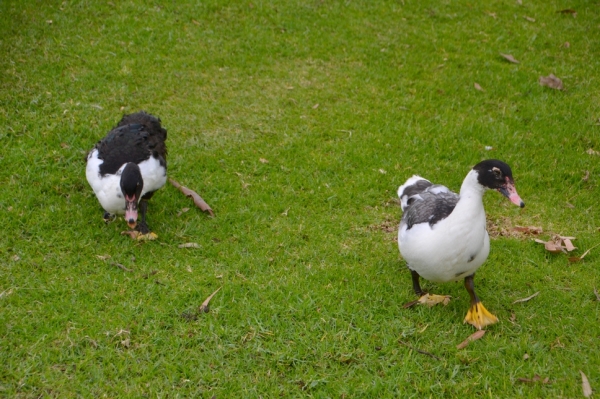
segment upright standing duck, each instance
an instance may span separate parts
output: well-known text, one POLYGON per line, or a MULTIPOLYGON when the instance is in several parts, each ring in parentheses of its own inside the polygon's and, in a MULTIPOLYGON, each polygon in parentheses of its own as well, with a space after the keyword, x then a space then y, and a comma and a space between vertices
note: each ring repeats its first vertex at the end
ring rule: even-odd
POLYGON ((146 214, 149 198, 164 185, 167 179, 166 146, 167 131, 162 127, 160 119, 143 111, 124 116, 115 128, 99 141, 89 153, 87 159, 86 176, 88 181, 105 212, 103 220, 108 221, 116 214, 124 214, 126 222, 133 231, 132 236, 138 239, 156 239, 156 234, 150 231, 146 223, 146 214), (138 208, 141 214, 141 220, 138 224, 138 208))
POLYGON ((435 184, 417 175, 410 178, 397 190, 403 212, 398 235, 399 249, 412 275, 413 288, 416 294, 422 298, 426 295, 434 302, 440 302, 440 296, 427 294, 421 288, 419 278, 422 277, 433 282, 446 282, 457 281, 464 278, 465 287, 470 296, 471 304, 464 321, 480 329, 499 320, 494 315, 487 311, 475 293, 474 286, 474 274, 488 257, 490 247, 482 198, 487 188, 497 190, 515 204, 521 207, 525 205, 515 189, 511 168, 502 161, 492 159, 479 162, 465 177, 458 195, 444 186, 435 184))

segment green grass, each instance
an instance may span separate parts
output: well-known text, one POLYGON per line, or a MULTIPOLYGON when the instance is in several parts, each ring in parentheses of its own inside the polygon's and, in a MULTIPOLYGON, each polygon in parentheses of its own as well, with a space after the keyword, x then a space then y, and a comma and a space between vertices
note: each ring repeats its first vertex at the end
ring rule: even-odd
POLYGON ((599 157, 585 153, 590 147, 600 151, 599 2, 462 1, 248 1, 156 2, 140 1, 0 1, 0 224, 0 397, 313 397, 317 398, 444 397, 580 397, 582 370, 596 389, 600 388, 599 307, 593 292, 598 282, 599 248, 579 263, 569 264, 564 255, 551 255, 530 239, 500 237, 492 241, 491 256, 475 278, 479 296, 501 322, 488 328, 487 336, 458 351, 456 346, 475 330, 462 322, 469 300, 461 284, 424 284, 430 290, 455 297, 447 307, 403 309, 401 305, 413 299, 409 274, 397 251, 394 228, 401 215, 395 196, 396 188, 415 172, 457 190, 465 174, 477 161, 494 156, 512 165, 518 190, 527 205, 522 211, 494 192, 484 197, 489 219, 506 227, 537 224, 549 233, 577 236, 578 255, 598 242, 599 157), (168 130, 169 175, 199 192, 218 214, 214 220, 195 209, 179 214, 191 203, 170 185, 156 194, 150 204, 148 222, 160 240, 141 244, 118 234, 127 227, 122 220, 104 226, 100 207, 85 179, 83 156, 124 114, 142 109, 159 116, 168 130), (538 77, 552 73, 564 80, 565 92, 539 86, 538 77), (208 312, 194 320, 186 317, 220 286, 208 312), (552 384, 524 384, 518 378, 549 377, 552 384), (508 64, 499 54, 510 53, 522 63, 508 64), (200 249, 179 249, 179 243, 198 242, 200 249), (511 303, 539 291, 539 296, 527 303, 511 303), (438 361, 399 343, 437 355, 438 361), (555 12, 574 7, 577 16, 555 12), (134 270, 128 273, 114 266, 114 261, 134 270))

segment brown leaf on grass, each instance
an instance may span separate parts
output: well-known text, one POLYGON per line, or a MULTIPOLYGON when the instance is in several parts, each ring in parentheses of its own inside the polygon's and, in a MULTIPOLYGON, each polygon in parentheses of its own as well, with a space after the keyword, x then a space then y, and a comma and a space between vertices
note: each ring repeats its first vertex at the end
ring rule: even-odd
POLYGON ((582 178, 583 181, 588 181, 590 174, 589 170, 586 170, 584 176, 582 178))
POLYGON ((121 341, 121 345, 126 348, 129 348, 130 346, 130 338, 126 338, 126 339, 121 341))
POLYGON ((542 233, 543 231, 541 227, 533 226, 518 226, 518 225, 513 228, 513 230, 524 234, 538 235, 542 233))
POLYGON ((552 74, 550 74, 550 75, 546 77, 542 76, 539 79, 539 84, 553 89, 562 90, 564 89, 563 83, 561 79, 552 74))
POLYGON ((178 248, 201 248, 200 244, 194 243, 189 242, 191 243, 186 243, 178 245, 178 248))
POLYGON ((518 64, 521 63, 512 56, 513 55, 508 54, 500 53, 501 56, 508 61, 512 63, 518 64))
POLYGON ((574 18, 577 14, 577 11, 573 9, 564 9, 562 10, 556 11, 557 13, 566 14, 570 14, 574 16, 574 18))
POLYGON ((525 19, 530 22, 535 22, 535 19, 527 16, 524 16, 525 19))
POLYGON ((184 186, 183 186, 173 179, 169 177, 169 182, 176 188, 180 190, 184 195, 193 199, 195 205, 203 211, 207 212, 213 217, 215 216, 213 211, 207 203, 195 192, 184 186))
POLYGON ((580 372, 582 380, 582 388, 584 397, 589 398, 592 394, 592 389, 588 379, 586 375, 580 370, 580 372))
POLYGON ((260 158, 259 161, 264 164, 269 163, 269 162, 268 160, 264 158, 260 158))
POLYGON ((438 295, 425 294, 416 302, 426 305, 429 307, 431 307, 437 304, 442 303, 445 307, 450 301, 451 297, 447 295, 438 295))
POLYGON ((580 256, 578 257, 571 257, 570 256, 569 261, 573 263, 576 262, 581 261, 591 250, 599 245, 600 245, 600 243, 593 246, 586 251, 580 256))
POLYGON ((589 149, 585 152, 590 155, 596 155, 596 156, 600 155, 600 152, 594 150, 590 148, 591 149, 589 149))
POLYGON ((575 237, 565 237, 559 236, 560 240, 561 238, 568 252, 572 251, 577 248, 572 244, 571 239, 575 239, 575 237))
POLYGON ((600 301, 600 294, 598 292, 596 288, 594 288, 594 293, 596 297, 597 301, 600 301))
POLYGON ((210 309, 209 308, 209 303, 216 293, 218 293, 222 287, 220 287, 208 297, 207 298, 201 305, 198 309, 198 312, 201 313, 208 313, 210 309))
POLYGON ((538 292, 537 292, 530 296, 522 299, 515 300, 513 303, 514 304, 519 303, 526 302, 532 299, 540 294, 539 290, 538 292))
POLYGON ((132 272, 133 270, 128 268, 121 264, 120 263, 112 262, 111 264, 127 272, 132 272))
POLYGON ((469 345, 470 342, 481 339, 485 334, 487 332, 484 330, 479 330, 471 335, 464 341, 457 345, 457 349, 459 350, 464 348, 469 345))
POLYGON ((103 261, 108 259, 111 258, 111 255, 96 255, 97 258, 103 261))
POLYGON ((540 382, 543 384, 550 384, 549 376, 543 379, 542 378, 542 377, 537 374, 535 374, 533 378, 529 379, 530 378, 518 378, 518 381, 526 383, 533 383, 540 382))
POLYGON ((475 81, 474 86, 474 87, 476 90, 483 91, 484 91, 481 86, 477 83, 475 81))
POLYGON ((551 241, 545 241, 538 239, 533 240, 538 243, 544 244, 546 250, 552 253, 558 253, 565 252, 565 248, 560 245, 557 245, 555 242, 551 241))
POLYGON ((566 48, 570 48, 570 43, 568 42, 566 42, 562 45, 566 48))

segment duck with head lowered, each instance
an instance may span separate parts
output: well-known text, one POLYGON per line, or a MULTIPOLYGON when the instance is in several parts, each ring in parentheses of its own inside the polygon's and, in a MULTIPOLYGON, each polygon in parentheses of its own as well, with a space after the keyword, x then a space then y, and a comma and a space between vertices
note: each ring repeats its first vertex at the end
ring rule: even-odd
POLYGON ((422 299, 433 302, 441 302, 442 296, 428 294, 422 290, 419 279, 422 277, 433 282, 449 282, 464 279, 464 285, 470 296, 470 306, 464 321, 480 329, 499 320, 484 307, 474 290, 474 274, 487 258, 490 250, 489 236, 486 229, 486 217, 483 204, 483 194, 488 189, 496 190, 521 208, 525 205, 516 191, 511 169, 506 163, 492 158, 481 162, 474 166, 464 179, 459 194, 454 193, 444 186, 435 184, 417 175, 410 178, 397 190, 403 213, 399 229, 398 242, 400 252, 411 272, 414 292, 422 299))
POLYGON ((147 226, 146 217, 148 202, 155 192, 165 184, 167 179, 166 146, 167 131, 161 126, 161 121, 152 115, 142 111, 124 116, 115 128, 96 144, 87 157, 86 177, 101 205, 105 211, 103 220, 107 221, 117 214, 124 214, 126 222, 133 231, 129 232, 132 237, 151 240, 157 237, 147 226), (138 210, 142 219, 138 223, 138 210))

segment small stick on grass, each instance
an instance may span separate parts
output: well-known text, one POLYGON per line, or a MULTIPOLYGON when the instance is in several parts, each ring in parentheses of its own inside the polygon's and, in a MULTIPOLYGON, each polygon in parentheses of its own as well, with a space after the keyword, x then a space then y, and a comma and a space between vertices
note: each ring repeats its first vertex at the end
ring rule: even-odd
POLYGON ((201 313, 208 313, 209 311, 209 304, 210 300, 214 297, 215 294, 219 292, 222 287, 220 287, 210 295, 201 305, 198 309, 198 312, 201 313))
POLYGON ((111 264, 127 272, 132 272, 133 270, 128 268, 121 264, 120 263, 112 262, 111 264))
POLYGON ((433 354, 423 350, 416 348, 413 347, 407 343, 401 340, 398 340, 398 344, 399 343, 409 348, 410 349, 422 354, 426 355, 439 361, 442 360, 442 359, 433 354))

